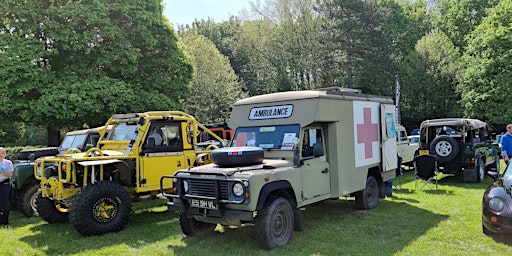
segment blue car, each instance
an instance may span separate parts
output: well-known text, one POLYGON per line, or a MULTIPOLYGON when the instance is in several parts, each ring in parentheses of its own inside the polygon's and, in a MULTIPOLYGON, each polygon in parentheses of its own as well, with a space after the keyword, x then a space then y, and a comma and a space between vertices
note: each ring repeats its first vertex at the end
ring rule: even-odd
POLYGON ((512 235, 512 165, 508 164, 503 174, 499 177, 497 173, 488 173, 495 176, 495 180, 486 190, 483 196, 482 205, 482 225, 483 233, 487 235, 501 235, 505 234, 512 235))

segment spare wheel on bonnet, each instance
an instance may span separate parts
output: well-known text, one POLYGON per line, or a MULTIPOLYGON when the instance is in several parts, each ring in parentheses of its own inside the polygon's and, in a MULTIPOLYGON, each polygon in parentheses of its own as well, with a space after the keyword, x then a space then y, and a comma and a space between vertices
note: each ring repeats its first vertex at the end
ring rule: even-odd
POLYGON ((246 146, 242 147, 235 147, 221 148, 213 150, 211 154, 214 163, 220 166, 233 166, 248 165, 259 164, 263 162, 264 158, 264 153, 263 148, 257 147, 251 147, 246 146))

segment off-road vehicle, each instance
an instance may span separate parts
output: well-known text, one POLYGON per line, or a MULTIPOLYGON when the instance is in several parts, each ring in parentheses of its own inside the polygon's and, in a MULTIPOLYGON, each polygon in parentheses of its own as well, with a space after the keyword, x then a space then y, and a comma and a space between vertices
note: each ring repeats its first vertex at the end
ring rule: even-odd
POLYGON ((229 123, 235 131, 231 147, 212 150, 214 163, 178 171, 175 175, 162 177, 162 190, 169 199, 168 209, 179 212, 179 223, 184 234, 188 236, 202 235, 213 232, 217 224, 237 226, 244 224, 255 225, 255 237, 262 248, 270 249, 286 245, 291 238, 293 230, 302 230, 302 208, 320 201, 342 197, 353 197, 357 209, 371 209, 377 207, 378 199, 385 196, 385 182, 396 177, 397 153, 395 107, 391 98, 362 94, 359 90, 342 88, 325 88, 316 90, 284 92, 257 96, 241 100, 234 104, 229 123), (173 191, 165 191, 165 184, 174 181, 173 191))
POLYGON ((494 144, 485 122, 477 119, 455 118, 446 118, 444 119, 436 119, 423 121, 420 126, 420 155, 428 154, 436 156, 438 164, 443 173, 450 174, 455 174, 463 172, 464 181, 471 182, 482 182, 487 171, 499 171, 500 167, 498 149, 494 144))
POLYGON ((60 153, 64 153, 71 148, 75 148, 82 151, 86 151, 90 148, 95 147, 99 139, 99 128, 94 128, 67 132, 59 147, 54 147, 30 149, 22 150, 17 153, 13 162, 14 173, 12 177, 13 191, 12 202, 16 203, 21 212, 27 217, 38 216, 35 204, 35 200, 37 193, 40 188, 40 182, 34 178, 34 159, 45 156, 53 156, 60 153))
MULTIPOLYGON (((156 111, 143 113, 117 114, 110 118, 100 132, 100 139, 95 147, 83 152, 75 148, 56 156, 36 159, 34 172, 41 185, 41 190, 36 200, 37 211, 42 218, 49 223, 64 222, 70 221, 76 230, 83 235, 89 236, 122 230, 128 222, 133 199, 143 196, 154 196, 160 193, 160 178, 165 175, 170 175, 179 169, 187 168, 209 162, 209 149, 197 150, 197 137, 202 130, 208 133, 214 138, 223 141, 188 114, 178 111, 156 111)), ((165 192, 172 188, 172 181, 162 185, 165 192)))

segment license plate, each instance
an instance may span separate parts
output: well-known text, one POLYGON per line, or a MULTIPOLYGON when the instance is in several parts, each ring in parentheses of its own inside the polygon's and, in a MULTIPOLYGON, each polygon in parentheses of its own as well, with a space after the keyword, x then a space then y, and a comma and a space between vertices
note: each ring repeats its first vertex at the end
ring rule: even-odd
POLYGON ((429 155, 429 150, 419 150, 419 155, 429 155))
POLYGON ((191 206, 193 207, 209 209, 217 209, 217 207, 215 203, 215 201, 211 200, 193 199, 191 199, 191 206))

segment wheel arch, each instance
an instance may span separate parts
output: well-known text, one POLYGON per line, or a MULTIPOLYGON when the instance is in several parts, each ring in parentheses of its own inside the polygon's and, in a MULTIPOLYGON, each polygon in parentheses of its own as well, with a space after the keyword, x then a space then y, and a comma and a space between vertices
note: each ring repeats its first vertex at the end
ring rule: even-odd
POLYGON ((384 198, 386 194, 386 188, 379 168, 375 167, 368 169, 368 173, 367 178, 370 176, 373 176, 376 180, 378 185, 379 191, 379 198, 384 198))
POLYGON ((256 208, 257 211, 261 210, 265 205, 266 202, 270 199, 280 196, 284 197, 290 200, 293 208, 296 208, 297 202, 293 188, 288 181, 281 180, 266 184, 260 191, 256 208))

